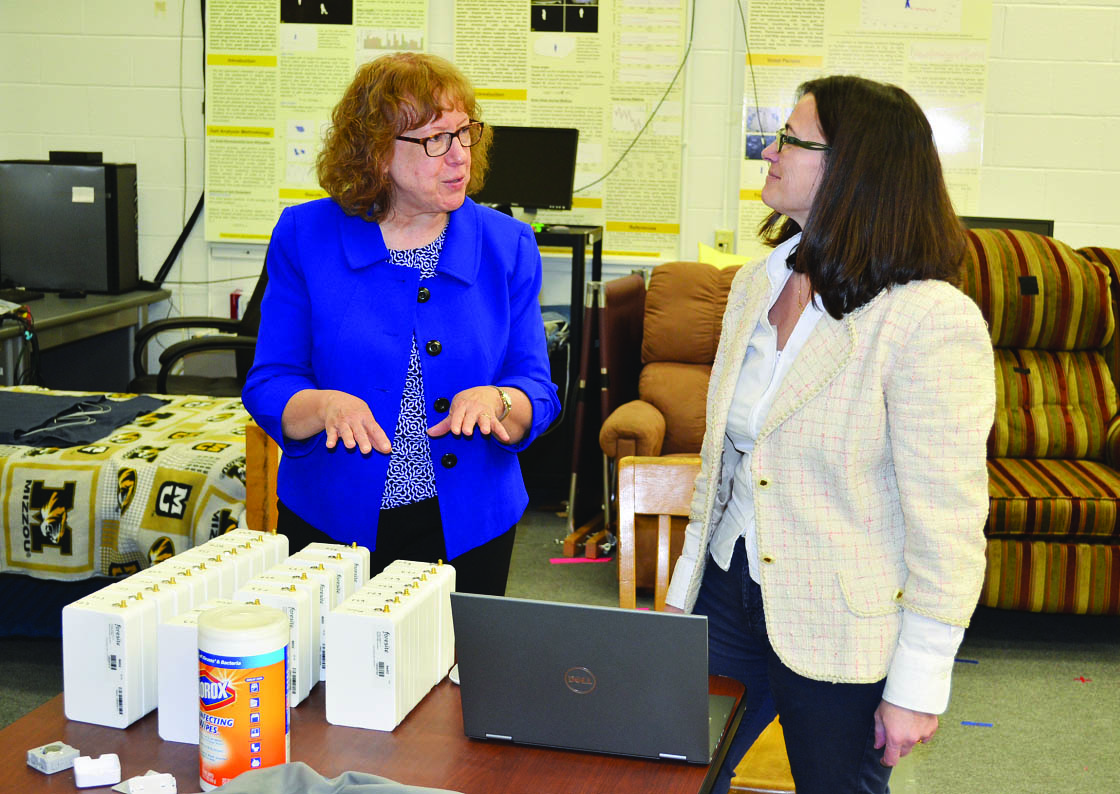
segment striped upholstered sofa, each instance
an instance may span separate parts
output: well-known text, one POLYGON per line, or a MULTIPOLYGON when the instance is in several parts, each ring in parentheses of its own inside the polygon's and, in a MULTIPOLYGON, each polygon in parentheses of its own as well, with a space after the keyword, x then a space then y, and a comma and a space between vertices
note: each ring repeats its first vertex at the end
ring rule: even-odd
POLYGON ((1116 325, 1120 280, 1120 249, 1074 249, 1052 238, 1011 230, 975 230, 968 232, 969 248, 961 286, 978 304, 989 324, 995 352, 997 397, 996 420, 988 444, 990 511, 986 529, 988 564, 980 604, 1004 609, 1091 614, 1120 614, 1120 422, 1117 386, 1120 381, 1120 346, 1116 325))

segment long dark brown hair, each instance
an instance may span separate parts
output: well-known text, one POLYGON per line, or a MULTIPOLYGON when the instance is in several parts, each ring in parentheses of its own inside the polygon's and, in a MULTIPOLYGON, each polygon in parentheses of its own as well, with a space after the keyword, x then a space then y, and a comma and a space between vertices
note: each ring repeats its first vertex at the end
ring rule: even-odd
MULTIPOLYGON (((393 186, 388 174, 396 136, 428 124, 447 110, 463 110, 471 119, 480 120, 480 111, 470 81, 453 65, 444 59, 428 54, 406 52, 383 56, 359 67, 350 85, 332 112, 332 123, 316 162, 319 184, 348 213, 374 222, 382 220, 389 213, 393 186)), ((471 149, 471 167, 467 193, 476 192, 483 183, 488 166, 488 152, 493 133, 486 127, 482 140, 471 149)))
POLYGON ((867 303, 885 288, 914 280, 936 279, 956 284, 965 248, 964 232, 949 199, 930 124, 918 104, 901 88, 853 76, 832 76, 808 81, 799 87, 798 98, 811 93, 816 103, 820 127, 832 149, 826 153, 823 172, 804 230, 795 221, 774 211, 760 224, 759 234, 772 247, 803 231, 802 238, 789 263, 795 271, 807 274, 826 311, 837 319, 867 303))

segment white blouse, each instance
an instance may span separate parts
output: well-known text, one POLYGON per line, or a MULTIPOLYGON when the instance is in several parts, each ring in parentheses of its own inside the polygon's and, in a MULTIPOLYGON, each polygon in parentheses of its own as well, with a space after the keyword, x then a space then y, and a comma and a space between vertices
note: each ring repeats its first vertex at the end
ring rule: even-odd
POLYGON ((768 260, 766 266, 771 288, 769 303, 750 339, 727 421, 726 437, 740 454, 734 474, 730 500, 719 524, 713 532, 709 548, 711 556, 724 571, 728 570, 737 538, 744 537, 750 574, 757 583, 760 566, 753 501, 754 489, 750 468, 755 441, 766 419, 778 388, 801 348, 824 313, 817 301, 810 300, 804 308, 782 351, 777 350, 777 329, 769 322, 768 315, 792 273, 786 264, 786 252, 794 246, 782 245, 768 260))

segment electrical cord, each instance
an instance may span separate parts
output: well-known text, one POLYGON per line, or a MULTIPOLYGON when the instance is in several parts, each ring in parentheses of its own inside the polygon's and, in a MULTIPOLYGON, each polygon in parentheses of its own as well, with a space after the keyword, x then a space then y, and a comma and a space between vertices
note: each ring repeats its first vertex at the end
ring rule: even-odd
MULTIPOLYGON (((684 55, 671 81, 655 107, 634 137, 611 167, 600 177, 587 184, 575 189, 572 193, 579 193, 602 182, 613 173, 628 155, 649 126, 676 83, 689 57, 693 43, 696 12, 696 0, 692 0, 690 15, 689 35, 684 55)), ((739 13, 746 54, 746 60, 752 86, 752 91, 760 133, 765 135, 766 131, 763 125, 763 114, 759 97, 745 14, 741 0, 736 0, 736 7, 739 13)))
POLYGON ((736 0, 736 5, 739 12, 747 58, 748 69, 751 79, 755 103, 756 113, 758 120, 760 132, 765 136, 765 130, 763 126, 762 113, 762 108, 758 96, 757 84, 753 64, 753 60, 750 49, 746 20, 742 5, 742 0, 736 0))
POLYGON ((60 414, 51 419, 49 423, 41 427, 24 431, 17 431, 15 438, 19 440, 38 433, 49 433, 73 427, 93 425, 97 421, 92 417, 110 413, 112 409, 109 405, 99 404, 92 401, 80 401, 71 411, 60 414))
MULTIPOLYGON (((611 175, 628 155, 649 126, 675 85, 689 57, 693 43, 696 12, 696 0, 691 1, 689 36, 684 55, 669 85, 640 129, 611 167, 602 176, 587 184, 575 189, 573 193, 579 193, 598 184, 611 175)), ((748 69, 751 78, 752 90, 759 122, 759 129, 762 134, 766 132, 763 126, 761 107, 747 30, 745 15, 742 5, 742 0, 736 0, 736 6, 739 13, 746 52, 748 69)))
POLYGON ((173 285, 186 286, 210 286, 240 282, 244 282, 248 280, 257 280, 260 276, 260 269, 255 272, 241 275, 197 281, 175 280, 167 281, 164 283, 173 285))
POLYGON ((602 176, 583 186, 575 189, 572 193, 579 193, 603 181, 613 173, 628 155, 649 126, 675 85, 688 59, 693 43, 696 14, 696 0, 692 0, 689 33, 685 52, 669 84, 645 122, 612 166, 602 176))
POLYGON ((13 375, 13 383, 17 385, 36 385, 43 386, 39 365, 40 356, 38 336, 35 331, 33 317, 27 306, 22 305, 0 314, 0 323, 7 320, 13 320, 21 326, 23 340, 19 354, 16 360, 16 369, 13 375), (27 368, 23 369, 23 360, 27 359, 27 368))
MULTIPOLYGON (((179 256, 188 236, 192 231, 203 210, 205 190, 200 195, 191 215, 186 221, 178 237, 152 281, 140 283, 141 288, 157 289, 161 287, 179 256)), ((185 216, 187 184, 187 138, 184 105, 183 44, 185 34, 185 12, 186 2, 180 4, 178 73, 179 79, 179 108, 180 124, 183 147, 183 186, 182 209, 185 216)), ((206 41, 206 0, 200 0, 199 9, 203 43, 206 41)), ((204 45, 201 60, 202 82, 205 86, 206 74, 206 49, 204 45)), ((175 295, 169 298, 171 313, 178 310, 175 304, 175 295)))
POLYGON ((542 438, 564 425, 568 415, 569 404, 574 400, 569 400, 569 392, 571 388, 571 345, 565 341, 562 346, 565 358, 564 365, 564 383, 562 387, 558 385, 558 393, 561 397, 561 411, 549 427, 542 431, 538 438, 542 438))

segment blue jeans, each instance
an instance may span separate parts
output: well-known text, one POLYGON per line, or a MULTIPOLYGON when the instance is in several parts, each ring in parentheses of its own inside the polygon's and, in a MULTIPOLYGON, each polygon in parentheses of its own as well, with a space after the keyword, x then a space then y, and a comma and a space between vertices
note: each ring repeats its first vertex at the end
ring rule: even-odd
POLYGON ((747 708, 712 791, 721 794, 728 791, 735 768, 752 743, 776 715, 780 716, 797 794, 889 794, 890 769, 880 765, 883 749, 874 749, 874 713, 880 702, 885 681, 869 684, 838 684, 806 678, 790 670, 778 659, 767 637, 761 590, 748 573, 744 543, 737 542, 729 570, 725 573, 709 557, 694 612, 709 617, 709 673, 739 679, 746 687, 747 708))

